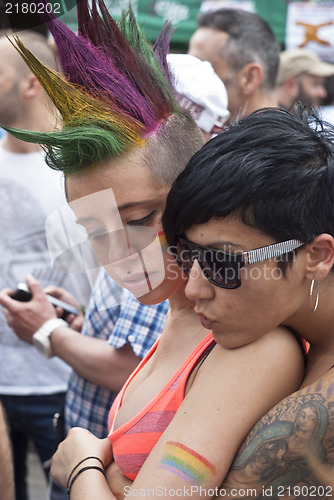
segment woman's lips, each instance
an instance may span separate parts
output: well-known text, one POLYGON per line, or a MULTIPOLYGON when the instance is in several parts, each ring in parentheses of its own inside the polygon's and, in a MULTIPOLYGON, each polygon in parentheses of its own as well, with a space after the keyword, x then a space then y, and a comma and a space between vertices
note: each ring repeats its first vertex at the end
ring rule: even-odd
POLYGON ((199 313, 199 316, 201 324, 207 329, 212 330, 214 322, 205 316, 203 314, 199 313))
POLYGON ((147 293, 148 292, 152 290, 150 279, 154 273, 150 273, 149 275, 146 275, 142 273, 137 273, 139 274, 136 274, 124 277, 122 281, 122 286, 123 286, 128 289, 134 294, 139 291, 147 293))
POLYGON ((148 290, 148 281, 145 275, 143 274, 138 274, 140 275, 135 275, 123 278, 123 286, 131 291, 135 292, 141 290, 148 290))

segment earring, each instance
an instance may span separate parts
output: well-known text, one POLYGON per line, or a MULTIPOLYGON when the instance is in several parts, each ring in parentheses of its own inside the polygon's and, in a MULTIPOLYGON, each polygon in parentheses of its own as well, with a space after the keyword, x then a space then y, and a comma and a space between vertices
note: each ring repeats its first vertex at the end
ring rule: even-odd
POLYGON ((315 278, 313 278, 311 283, 310 290, 310 301, 311 311, 314 312, 316 311, 318 306, 319 300, 319 281, 316 282, 317 288, 317 289, 315 301, 314 307, 312 304, 313 304, 313 291, 315 280, 315 278))

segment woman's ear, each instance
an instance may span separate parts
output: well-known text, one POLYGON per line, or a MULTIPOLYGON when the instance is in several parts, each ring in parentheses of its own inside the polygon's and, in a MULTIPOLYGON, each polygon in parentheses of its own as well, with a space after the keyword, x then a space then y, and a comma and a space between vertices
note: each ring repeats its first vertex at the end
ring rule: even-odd
POLYGON ((330 271, 334 263, 334 238, 328 234, 324 233, 317 236, 311 243, 306 246, 306 250, 309 256, 307 267, 307 272, 306 277, 311 280, 314 278, 316 281, 320 281, 325 278, 330 271))

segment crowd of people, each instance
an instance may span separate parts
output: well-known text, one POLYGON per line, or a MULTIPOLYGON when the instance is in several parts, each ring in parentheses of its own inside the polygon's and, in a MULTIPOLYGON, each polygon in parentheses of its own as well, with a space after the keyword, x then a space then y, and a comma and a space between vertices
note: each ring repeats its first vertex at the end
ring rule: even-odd
POLYGON ((0 143, 0 154, 4 239, 2 246, 1 336, 0 429, 10 437, 0 447, 0 469, 7 472, 0 482, 5 500, 28 500, 26 459, 29 440, 34 442, 48 479, 50 500, 94 498, 152 497, 211 498, 231 495, 235 498, 334 497, 334 339, 332 310, 334 250, 334 129, 320 120, 316 111, 326 97, 325 79, 334 75, 334 67, 304 48, 282 51, 269 25, 256 14, 230 8, 201 14, 187 54, 168 54, 171 26, 165 25, 153 49, 145 39, 130 7, 115 24, 102 0, 78 2, 78 35, 58 19, 43 19, 55 42, 54 48, 44 36, 26 31, 16 38, 5 32, 0 34, 0 69, 3 81, 0 109, 0 125, 7 131, 0 143), (60 243, 69 268, 54 268, 47 253, 50 237, 60 243), (67 202, 74 223, 64 219, 61 226, 45 225, 45 218, 67 202), (25 280, 32 297, 25 303, 12 298, 13 290, 25 280), (92 248, 101 266, 98 276, 91 272, 87 250, 92 248), (65 315, 64 307, 51 305, 50 295, 75 307, 77 312, 65 315), (80 272, 70 272, 80 249, 80 272))

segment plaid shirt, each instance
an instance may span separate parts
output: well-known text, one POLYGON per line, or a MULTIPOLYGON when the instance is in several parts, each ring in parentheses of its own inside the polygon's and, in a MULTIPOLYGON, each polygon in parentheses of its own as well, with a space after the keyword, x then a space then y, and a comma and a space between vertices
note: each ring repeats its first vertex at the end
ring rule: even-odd
MULTIPOLYGON (((106 340, 109 345, 119 348, 130 342, 135 354, 143 358, 162 331, 169 306, 168 301, 152 306, 143 305, 131 294, 126 290, 121 290, 113 280, 102 270, 97 279, 87 310, 83 327, 82 334, 106 340), (110 296, 118 297, 116 301, 119 305, 107 308, 102 306, 110 303, 110 296)), ((98 437, 103 438, 107 436, 108 432, 107 424, 109 411, 113 401, 117 394, 105 388, 101 388, 85 379, 73 370, 70 380, 65 407, 65 418, 67 430, 74 426, 86 428, 98 437)))

